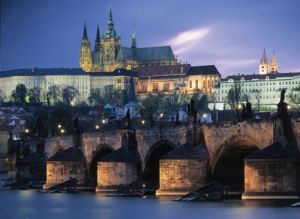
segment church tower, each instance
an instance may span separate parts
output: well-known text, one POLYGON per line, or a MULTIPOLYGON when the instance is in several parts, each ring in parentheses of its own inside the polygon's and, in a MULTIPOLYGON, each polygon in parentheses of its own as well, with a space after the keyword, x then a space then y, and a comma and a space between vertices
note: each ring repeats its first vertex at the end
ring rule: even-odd
POLYGON ((278 68, 279 68, 277 60, 275 55, 275 51, 273 51, 272 59, 270 64, 269 69, 270 73, 276 73, 278 72, 278 68))
POLYGON ((112 11, 110 8, 108 24, 108 28, 106 32, 102 35, 101 42, 102 57, 103 63, 103 68, 102 70, 106 72, 111 72, 118 68, 116 61, 116 58, 121 46, 121 36, 117 35, 115 30, 113 20, 112 11))
POLYGON ((132 38, 131 48, 134 50, 136 50, 137 46, 136 40, 136 36, 135 27, 133 27, 132 38))
POLYGON ((267 74, 269 71, 269 65, 265 49, 264 49, 262 57, 260 62, 259 69, 259 74, 267 74))
POLYGON ((84 71, 88 72, 92 71, 92 60, 91 47, 90 42, 88 38, 86 24, 84 24, 84 28, 83 35, 81 43, 80 60, 80 66, 84 71))
POLYGON ((93 71, 100 71, 102 66, 102 62, 101 49, 101 42, 100 35, 99 24, 97 27, 96 38, 94 48, 92 55, 93 63, 93 71))

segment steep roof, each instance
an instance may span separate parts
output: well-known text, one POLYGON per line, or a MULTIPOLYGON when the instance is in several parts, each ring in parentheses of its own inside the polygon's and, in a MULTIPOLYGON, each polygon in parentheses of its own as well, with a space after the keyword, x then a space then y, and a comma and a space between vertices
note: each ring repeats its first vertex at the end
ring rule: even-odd
POLYGON ((174 65, 158 66, 154 66, 138 67, 136 70, 140 78, 141 77, 146 77, 161 76, 180 75, 184 75, 188 72, 190 68, 190 64, 182 64, 184 65, 178 64, 180 65, 174 65))
POLYGON ((0 77, 19 76, 38 76, 57 75, 87 75, 86 71, 85 73, 81 68, 34 68, 32 69, 29 68, 25 69, 18 69, 10 70, 0 71, 0 77))
POLYGON ((121 61, 132 60, 134 59, 133 55, 133 51, 132 48, 122 47, 121 47, 117 55, 117 61, 121 61))
POLYGON ((175 57, 172 50, 170 46, 163 46, 159 47, 136 48, 136 57, 137 61, 141 62, 145 61, 160 60, 174 60, 175 58, 175 57))
POLYGON ((57 153, 48 160, 49 161, 72 161, 81 162, 85 162, 85 158, 81 149, 77 149, 73 147, 71 147, 63 151, 57 153))
POLYGON ((136 150, 128 150, 127 148, 123 147, 101 158, 99 161, 106 162, 125 162, 138 163, 140 162, 140 158, 139 155, 136 150))
POLYGON ((251 80, 256 79, 261 80, 265 80, 266 78, 271 79, 283 78, 288 77, 293 77, 300 76, 300 72, 293 72, 288 73, 276 73, 261 75, 263 74, 256 74, 242 75, 244 74, 238 75, 232 75, 227 77, 221 80, 224 81, 228 81, 229 79, 238 80, 242 80, 240 79, 244 78, 244 80, 251 80))
POLYGON ((203 66, 195 66, 191 67, 188 73, 186 74, 189 75, 219 75, 220 77, 220 74, 215 65, 207 65, 203 66))
POLYGON ((206 149, 201 145, 199 145, 195 147, 192 146, 188 143, 187 143, 175 150, 170 152, 161 158, 162 159, 188 159, 207 160, 209 160, 209 155, 206 149))
POLYGON ((292 147, 283 146, 281 143, 277 142, 276 142, 272 144, 263 149, 253 153, 245 158, 246 160, 251 159, 298 159, 300 158, 299 153, 300 152, 292 147))

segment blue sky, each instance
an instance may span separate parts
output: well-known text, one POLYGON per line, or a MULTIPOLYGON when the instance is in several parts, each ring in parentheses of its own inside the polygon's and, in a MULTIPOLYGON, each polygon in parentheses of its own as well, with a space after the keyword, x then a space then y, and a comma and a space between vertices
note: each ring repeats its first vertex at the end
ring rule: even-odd
POLYGON ((215 64, 223 76, 238 73, 250 74, 258 72, 258 64, 265 47, 270 60, 274 49, 280 66, 280 72, 300 71, 300 0, 241 0, 237 1, 229 0, 110 0, 1 0, 1 48, 0 65, 1 69, 44 67, 78 67, 79 53, 84 21, 86 21, 90 40, 94 44, 97 24, 99 24, 102 34, 106 29, 109 7, 112 7, 115 26, 116 31, 121 35, 123 46, 130 46, 132 27, 134 22, 136 27, 138 47, 142 47, 162 45, 171 45, 174 51, 182 62, 187 62, 193 65, 202 65, 215 64))

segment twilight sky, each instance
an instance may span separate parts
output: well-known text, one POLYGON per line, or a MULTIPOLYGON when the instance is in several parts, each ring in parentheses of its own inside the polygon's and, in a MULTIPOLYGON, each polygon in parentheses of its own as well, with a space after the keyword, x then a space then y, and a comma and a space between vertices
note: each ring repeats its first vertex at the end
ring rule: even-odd
POLYGON ((106 30, 109 8, 112 7, 115 26, 116 31, 121 35, 123 46, 130 46, 132 27, 135 22, 138 47, 142 47, 162 45, 171 45, 174 52, 182 62, 187 62, 193 65, 202 65, 215 64, 223 76, 239 73, 249 74, 258 72, 258 64, 265 47, 270 60, 273 51, 275 49, 281 72, 300 71, 300 0, 182 0, 1 0, 1 26, 0 69, 28 68, 37 67, 79 67, 79 52, 84 22, 86 20, 90 42, 94 45, 97 23, 102 33, 106 30))

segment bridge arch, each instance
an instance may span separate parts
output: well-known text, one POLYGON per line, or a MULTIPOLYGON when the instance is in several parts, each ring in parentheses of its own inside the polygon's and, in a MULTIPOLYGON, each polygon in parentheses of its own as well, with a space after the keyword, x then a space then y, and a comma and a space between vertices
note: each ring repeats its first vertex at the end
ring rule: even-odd
POLYGON ((241 138, 233 138, 228 141, 223 145, 222 145, 216 153, 215 157, 211 161, 211 173, 213 181, 217 181, 222 183, 228 186, 235 191, 239 190, 243 190, 244 180, 244 158, 256 151, 260 149, 255 139, 248 137, 243 136, 245 137, 241 138))
POLYGON ((111 146, 107 144, 101 144, 97 146, 95 151, 92 152, 90 164, 88 166, 88 175, 90 180, 92 184, 96 185, 97 181, 97 162, 103 157, 108 154, 113 152, 114 150, 115 149, 111 146))
POLYGON ((159 184, 159 159, 175 148, 174 144, 173 144, 167 140, 159 140, 159 141, 152 145, 149 150, 144 160, 144 166, 143 170, 142 179, 149 187, 154 188, 158 188, 159 184))

